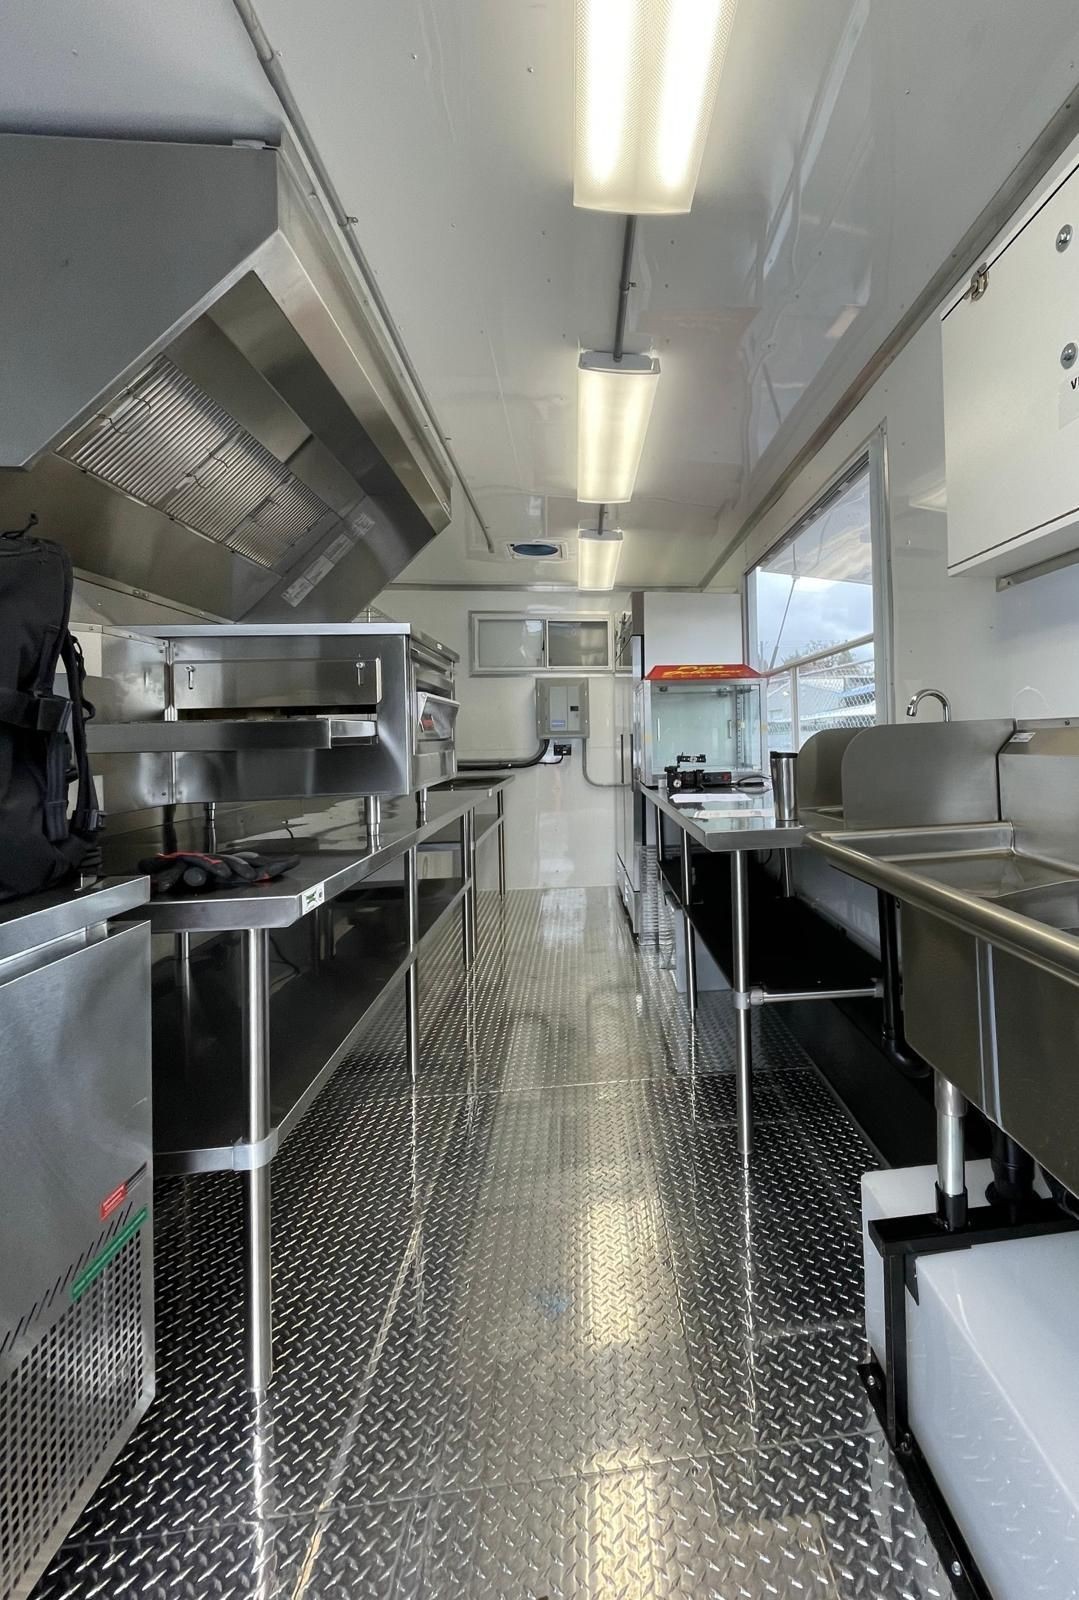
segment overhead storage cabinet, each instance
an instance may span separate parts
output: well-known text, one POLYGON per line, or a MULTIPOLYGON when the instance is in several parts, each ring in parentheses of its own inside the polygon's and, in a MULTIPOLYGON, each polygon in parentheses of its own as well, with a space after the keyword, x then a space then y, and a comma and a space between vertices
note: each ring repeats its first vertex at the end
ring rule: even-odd
POLYGON ((985 273, 945 310, 942 329, 946 450, 949 570, 953 573, 984 565, 1001 576, 1079 548, 1079 170, 1073 169, 1017 219, 987 259, 985 273))

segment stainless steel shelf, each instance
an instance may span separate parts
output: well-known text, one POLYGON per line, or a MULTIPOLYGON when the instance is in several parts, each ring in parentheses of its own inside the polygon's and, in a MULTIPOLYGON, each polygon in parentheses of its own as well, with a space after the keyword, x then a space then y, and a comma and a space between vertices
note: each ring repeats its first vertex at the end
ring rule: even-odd
POLYGON ((334 952, 302 967, 306 930, 294 930, 292 946, 274 937, 269 951, 270 1132, 257 1149, 245 1141, 245 1084, 239 1065, 242 1055, 239 946, 226 935, 205 942, 191 955, 187 986, 171 957, 155 966, 154 1029, 156 1168, 162 1174, 248 1169, 269 1163, 349 1049, 359 1028, 388 987, 401 980, 428 940, 460 905, 467 888, 461 880, 437 879, 420 882, 420 935, 414 954, 408 947, 404 899, 392 884, 341 897, 337 908, 352 925, 336 938, 334 952))
MULTIPOLYGON (((486 783, 481 790, 439 791, 429 794, 427 821, 418 824, 414 796, 384 805, 379 833, 370 839, 362 822, 362 807, 357 803, 355 817, 343 821, 333 811, 301 813, 288 829, 275 830, 272 835, 231 839, 230 846, 261 850, 264 854, 301 853, 301 863, 276 883, 216 890, 200 895, 152 899, 138 914, 149 918, 153 933, 195 933, 264 928, 285 928, 405 856, 409 850, 435 840, 476 806, 477 793, 494 796, 510 779, 486 783)), ((129 847, 140 859, 166 847, 164 838, 151 841, 141 834, 129 847)))

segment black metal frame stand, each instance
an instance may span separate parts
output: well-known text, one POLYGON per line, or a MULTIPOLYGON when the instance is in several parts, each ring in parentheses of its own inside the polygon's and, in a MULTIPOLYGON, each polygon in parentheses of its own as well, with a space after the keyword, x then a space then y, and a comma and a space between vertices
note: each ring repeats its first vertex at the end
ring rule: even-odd
POLYGON ((884 1278, 885 1334, 885 1369, 873 1358, 859 1372, 881 1425, 900 1462, 907 1484, 960 1600, 993 1599, 909 1426, 906 1293, 918 1300, 917 1261, 920 1256, 968 1249, 980 1245, 1074 1231, 1079 1224, 1052 1201, 1034 1197, 1017 1205, 996 1203, 968 1210, 965 1226, 949 1231, 937 1212, 870 1221, 869 1237, 882 1258, 884 1278))

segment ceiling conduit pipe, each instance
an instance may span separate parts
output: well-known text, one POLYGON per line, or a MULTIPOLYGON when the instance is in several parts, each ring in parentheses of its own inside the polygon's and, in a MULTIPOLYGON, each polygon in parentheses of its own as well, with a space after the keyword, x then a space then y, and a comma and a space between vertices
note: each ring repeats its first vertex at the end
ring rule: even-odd
POLYGON ((629 291, 635 286, 631 277, 632 261, 635 245, 638 219, 634 214, 626 217, 623 245, 622 262, 618 293, 618 302, 613 349, 612 352, 615 362, 621 361, 624 353, 624 338, 628 307, 629 291))
POLYGON ((395 354, 422 406, 426 419, 424 426, 434 433, 482 532, 488 551, 494 553, 493 539, 454 452, 437 422, 433 406, 401 337, 389 307, 355 234, 358 219, 348 212, 318 149, 282 67, 279 54, 272 45, 259 19, 252 0, 233 0, 234 6, 251 41, 260 64, 281 106, 296 142, 321 189, 359 274, 362 289, 377 310, 395 354))

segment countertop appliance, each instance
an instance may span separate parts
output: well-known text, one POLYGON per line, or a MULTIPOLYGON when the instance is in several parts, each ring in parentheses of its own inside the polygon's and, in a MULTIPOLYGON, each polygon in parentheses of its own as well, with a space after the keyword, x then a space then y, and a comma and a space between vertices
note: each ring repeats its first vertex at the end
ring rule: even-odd
POLYGON ((112 921, 139 908, 148 897, 147 879, 105 879, 85 892, 62 890, 14 902, 0 909, 0 1033, 4 1041, 4 1067, 0 1075, 0 1212, 5 1217, 0 1253, 0 1597, 24 1600, 148 1406, 154 1393, 150 1037, 150 934, 147 924, 112 921))
POLYGON ((679 764, 666 767, 664 775, 667 794, 672 797, 682 794, 698 794, 704 792, 728 792, 733 789, 734 778, 732 770, 709 770, 701 765, 682 765, 691 758, 679 755, 679 764))
POLYGON ((106 811, 129 811, 166 805, 352 794, 384 797, 411 793, 453 777, 456 773, 454 673, 455 654, 406 624, 383 621, 358 624, 173 625, 79 630, 88 664, 88 694, 98 709, 88 740, 106 811))
POLYGON ((694 761, 708 769, 731 772, 735 779, 763 773, 766 769, 766 727, 762 712, 762 680, 750 667, 717 665, 683 666, 656 666, 636 687, 641 747, 640 781, 650 788, 662 784, 666 768, 683 764, 683 752, 694 752, 694 761))

